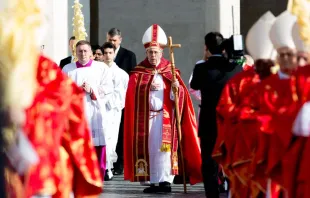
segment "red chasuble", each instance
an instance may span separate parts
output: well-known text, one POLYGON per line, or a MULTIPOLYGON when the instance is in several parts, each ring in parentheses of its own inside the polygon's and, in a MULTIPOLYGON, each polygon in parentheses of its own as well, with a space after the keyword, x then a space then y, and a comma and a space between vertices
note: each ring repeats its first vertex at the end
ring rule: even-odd
MULTIPOLYGON (((288 172, 284 172, 283 178, 285 182, 285 187, 288 187, 289 197, 298 197, 303 198, 310 197, 310 173, 309 169, 310 165, 310 137, 296 137, 296 138, 292 145, 286 154, 284 162, 289 167, 295 166, 296 168, 292 169, 288 172)), ((303 67, 299 67, 296 72, 292 75, 291 80, 292 84, 296 89, 298 97, 300 107, 306 102, 310 100, 310 66, 308 65, 303 67)))
POLYGON ((271 76, 259 83, 252 97, 253 103, 254 103, 253 108, 257 109, 257 119, 260 123, 260 129, 261 133, 259 135, 257 148, 254 161, 253 162, 253 180, 257 185, 257 187, 264 189, 267 178, 271 178, 273 182, 280 184, 283 188, 284 184, 283 177, 285 171, 291 171, 287 167, 293 168, 283 162, 285 155, 291 144, 292 138, 292 124, 296 115, 297 105, 297 97, 295 89, 291 85, 290 79, 280 79, 278 74, 271 76))
POLYGON ((99 195, 102 190, 102 183, 95 151, 91 141, 90 132, 86 121, 83 102, 84 93, 73 81, 63 74, 57 65, 54 62, 42 56, 39 59, 37 76, 38 88, 32 106, 26 110, 26 122, 23 130, 34 147, 39 157, 39 163, 30 169, 22 178, 10 170, 8 171, 9 175, 7 179, 8 187, 11 188, 12 197, 20 197, 19 192, 22 197, 31 197, 32 195, 43 194, 53 195, 53 197, 69 197, 70 193, 74 192, 75 197, 82 197, 95 195, 99 195))
POLYGON ((255 74, 253 67, 245 65, 244 72, 238 74, 229 81, 224 88, 221 96, 217 106, 217 122, 218 134, 216 143, 214 149, 213 153, 213 157, 219 164, 227 163, 231 162, 229 154, 224 154, 233 144, 229 144, 235 140, 230 139, 235 137, 227 137, 225 131, 230 130, 232 126, 230 125, 236 123, 237 115, 235 112, 238 102, 240 98, 238 100, 239 93, 243 91, 243 88, 252 77, 251 76, 255 74), (225 145, 225 140, 229 141, 225 145))
MULTIPOLYGON (((267 171, 272 176, 274 174, 278 175, 277 172, 281 170, 281 166, 279 163, 284 156, 285 152, 289 147, 292 140, 292 125, 297 113, 298 105, 297 101, 298 99, 295 88, 291 86, 291 82, 290 79, 279 79, 279 75, 272 75, 272 76, 263 81, 263 89, 260 98, 259 116, 259 120, 263 123, 261 127, 262 131, 270 134, 269 141, 270 145, 268 150, 267 171)), ((282 179, 273 177, 274 181, 281 183, 282 179)))
POLYGON ((308 66, 300 67, 293 73, 291 80, 293 86, 294 85, 296 88, 297 95, 300 102, 302 104, 310 99, 310 85, 309 87, 310 79, 310 65, 306 65, 308 66))
POLYGON ((249 96, 252 90, 253 84, 259 83, 259 77, 255 72, 253 68, 249 68, 248 70, 238 74, 230 80, 223 90, 221 98, 217 107, 217 112, 220 119, 218 121, 218 136, 217 145, 221 146, 216 148, 218 151, 223 150, 225 154, 222 159, 221 163, 223 164, 225 170, 231 181, 231 193, 232 197, 248 197, 250 192, 250 186, 249 179, 250 181, 249 166, 254 154, 257 131, 255 128, 257 122, 254 120, 245 116, 246 112, 240 116, 240 110, 243 100, 249 96))
MULTIPOLYGON (((150 88, 155 72, 162 75, 165 86, 164 91, 164 96, 163 109, 164 113, 163 120, 163 129, 162 146, 163 152, 171 152, 172 174, 177 175, 181 174, 181 164, 179 159, 176 123, 174 112, 174 102, 170 98, 170 93, 172 80, 172 76, 170 62, 162 58, 160 63, 157 67, 151 66, 147 59, 141 62, 131 73, 128 86, 126 98, 126 104, 124 126, 124 176, 125 180, 136 181, 149 181, 149 159, 148 146, 150 109, 149 104, 149 96, 150 88), (142 162, 145 173, 142 175, 138 172, 142 162)), ((177 77, 180 84, 179 91, 179 108, 181 120, 182 139, 182 143, 186 174, 190 179, 190 183, 194 184, 202 181, 201 168, 201 162, 199 142, 197 135, 197 126, 194 111, 190 97, 185 85, 180 76, 178 70, 177 77)))

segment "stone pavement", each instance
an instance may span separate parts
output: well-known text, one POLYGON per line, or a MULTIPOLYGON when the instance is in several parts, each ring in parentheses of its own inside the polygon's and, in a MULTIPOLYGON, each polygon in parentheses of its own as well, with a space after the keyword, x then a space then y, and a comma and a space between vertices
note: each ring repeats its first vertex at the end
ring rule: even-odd
MULTIPOLYGON (((108 181, 104 183, 104 192, 101 197, 108 198, 134 198, 139 197, 156 198, 160 197, 167 198, 205 198, 203 184, 198 184, 193 186, 187 185, 188 193, 186 194, 183 193, 183 185, 172 185, 172 193, 170 194, 145 194, 142 192, 144 188, 147 188, 145 186, 141 186, 140 183, 135 182, 133 183, 126 181, 123 180, 123 176, 115 176, 112 181, 108 181)), ((223 194, 220 198, 224 198, 228 197, 223 194)))

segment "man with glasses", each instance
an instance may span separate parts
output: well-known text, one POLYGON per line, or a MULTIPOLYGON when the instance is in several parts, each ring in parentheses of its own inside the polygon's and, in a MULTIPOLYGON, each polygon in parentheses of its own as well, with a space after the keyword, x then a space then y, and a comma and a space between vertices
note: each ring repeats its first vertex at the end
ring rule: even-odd
MULTIPOLYGON (((259 134, 260 139, 257 146, 255 155, 254 166, 261 173, 265 174, 264 180, 265 184, 262 183, 262 188, 266 189, 267 193, 281 193, 280 190, 274 191, 277 187, 286 185, 282 177, 290 171, 283 163, 283 159, 292 141, 292 132, 291 128, 294 116, 297 110, 295 90, 291 88, 290 76, 297 69, 297 58, 295 46, 292 36, 292 28, 297 18, 291 14, 287 10, 278 16, 271 28, 270 33, 270 39, 274 47, 277 51, 277 56, 276 61, 280 68, 278 72, 262 81, 253 91, 250 101, 251 101, 251 107, 257 112, 252 114, 259 123, 259 134)), ((262 176, 254 174, 253 178, 262 176)))
POLYGON ((201 164, 199 143, 198 141, 196 120, 191 100, 185 85, 180 76, 179 70, 177 70, 177 81, 173 83, 170 62, 163 58, 163 48, 167 43, 167 38, 165 33, 159 25, 155 24, 147 29, 143 37, 142 41, 146 50, 146 58, 133 70, 129 80, 126 98, 125 108, 124 133, 124 150, 124 180, 145 182, 149 181, 152 184, 142 192, 147 193, 156 193, 160 192, 171 193, 171 185, 175 176, 182 174, 179 162, 180 155, 178 151, 179 142, 178 142, 174 109, 175 109, 174 98, 172 91, 172 87, 177 88, 179 97, 179 107, 181 119, 183 155, 185 164, 185 171, 187 176, 189 176, 191 185, 202 181, 200 168, 201 164))

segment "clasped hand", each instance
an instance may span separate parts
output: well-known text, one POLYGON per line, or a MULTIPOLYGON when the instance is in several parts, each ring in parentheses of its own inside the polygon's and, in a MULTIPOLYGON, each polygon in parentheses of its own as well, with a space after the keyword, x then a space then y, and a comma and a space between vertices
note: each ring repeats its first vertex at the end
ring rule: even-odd
POLYGON ((82 87, 82 89, 86 92, 90 94, 91 92, 91 88, 89 84, 85 82, 84 82, 81 87, 82 87))

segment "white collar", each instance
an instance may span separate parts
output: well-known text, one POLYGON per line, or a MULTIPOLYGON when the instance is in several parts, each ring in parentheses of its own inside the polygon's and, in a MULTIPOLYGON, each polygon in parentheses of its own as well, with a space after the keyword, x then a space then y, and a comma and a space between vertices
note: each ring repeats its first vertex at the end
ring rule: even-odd
POLYGON ((279 69, 278 74, 279 78, 282 79, 288 79, 291 77, 289 75, 284 73, 280 70, 279 69))
POLYGON ((117 66, 115 62, 114 61, 110 64, 112 65, 110 67, 109 65, 105 63, 109 68, 113 68, 113 67, 117 66))
POLYGON ((195 63, 197 64, 204 63, 206 61, 204 60, 200 60, 195 63))

